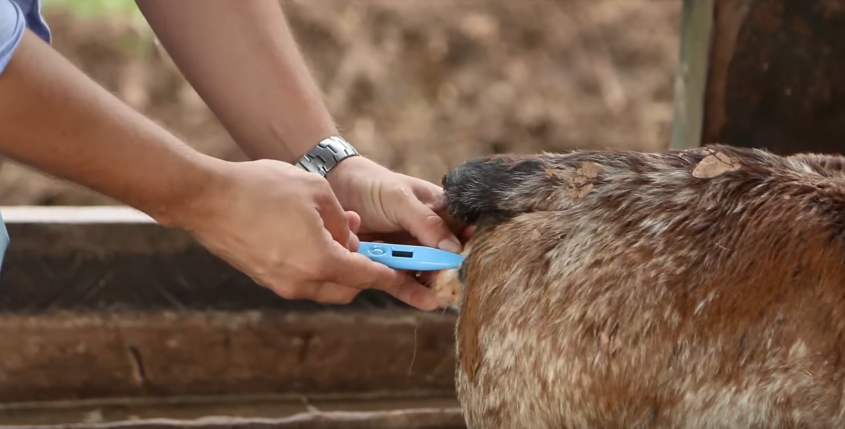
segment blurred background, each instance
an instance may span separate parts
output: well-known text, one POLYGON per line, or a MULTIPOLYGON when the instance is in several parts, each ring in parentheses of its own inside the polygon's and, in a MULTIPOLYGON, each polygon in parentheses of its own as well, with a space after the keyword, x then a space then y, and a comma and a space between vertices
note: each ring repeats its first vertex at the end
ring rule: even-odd
MULTIPOLYGON (((672 115, 673 84, 677 61, 681 1, 664 0, 282 0, 288 18, 310 66, 344 135, 365 154, 393 169, 438 183, 443 173, 473 156, 491 153, 553 151, 575 148, 630 148, 648 150, 668 147, 672 115)), ((246 158, 157 44, 133 0, 44 0, 44 11, 54 34, 53 46, 103 86, 205 153, 231 160, 246 158)), ((111 200, 86 189, 51 178, 6 159, 0 169, 0 193, 3 205, 78 205, 115 204, 111 200)))
MULTIPOLYGON (((114 421, 151 417, 192 418, 211 415, 276 416, 315 410, 374 410, 453 407, 454 315, 404 313, 373 295, 342 311, 282 301, 198 248, 178 232, 151 229, 143 224, 62 225, 10 223, 13 244, 6 258, 0 306, 0 349, 6 357, 0 366, 0 425, 114 421)), ((670 139, 683 2, 675 0, 281 0, 295 36, 342 132, 362 153, 395 170, 435 182, 450 169, 477 155, 507 152, 529 153, 584 148, 667 149, 670 139)), ((247 159, 158 45, 133 0, 42 0, 56 49, 104 87, 202 152, 229 160, 247 159)), ((48 176, 9 160, 0 162, 0 201, 3 205, 99 205, 116 203, 87 189, 48 176)), ((455 412, 445 417, 463 423, 455 412)))

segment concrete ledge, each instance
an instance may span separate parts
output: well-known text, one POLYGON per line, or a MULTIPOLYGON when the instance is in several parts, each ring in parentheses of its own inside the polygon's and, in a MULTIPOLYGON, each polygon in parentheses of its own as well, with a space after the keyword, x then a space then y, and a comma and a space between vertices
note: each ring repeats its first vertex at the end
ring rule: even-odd
POLYGON ((102 223, 106 224, 123 223, 155 223, 155 221, 147 215, 133 208, 125 206, 1 206, 0 213, 6 223, 25 223, 82 224, 102 223))

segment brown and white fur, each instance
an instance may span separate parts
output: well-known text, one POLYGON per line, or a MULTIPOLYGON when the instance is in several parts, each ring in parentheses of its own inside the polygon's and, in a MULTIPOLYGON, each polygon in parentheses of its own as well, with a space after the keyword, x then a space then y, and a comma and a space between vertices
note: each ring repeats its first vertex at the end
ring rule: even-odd
POLYGON ((470 161, 449 173, 443 180, 450 215, 479 228, 465 248, 465 262, 459 270, 441 271, 433 286, 458 307, 456 388, 469 429, 660 428, 844 428, 845 420, 845 157, 816 155, 779 156, 763 151, 715 145, 699 149, 661 153, 585 151, 566 154, 502 155, 470 161))

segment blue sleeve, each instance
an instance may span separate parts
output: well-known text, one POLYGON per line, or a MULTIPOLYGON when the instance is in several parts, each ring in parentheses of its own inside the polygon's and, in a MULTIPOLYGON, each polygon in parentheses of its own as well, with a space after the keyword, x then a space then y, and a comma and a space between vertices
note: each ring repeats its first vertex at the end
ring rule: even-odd
POLYGON ((26 25, 26 20, 25 15, 18 5, 10 0, 0 0, 0 75, 4 71, 23 36, 26 25))

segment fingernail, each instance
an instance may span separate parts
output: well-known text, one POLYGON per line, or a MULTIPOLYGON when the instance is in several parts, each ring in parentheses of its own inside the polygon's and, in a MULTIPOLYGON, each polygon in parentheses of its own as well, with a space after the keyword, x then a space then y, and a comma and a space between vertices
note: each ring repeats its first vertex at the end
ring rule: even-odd
POLYGON ((455 253, 460 253, 462 247, 458 241, 453 238, 445 239, 438 243, 438 248, 455 253))

